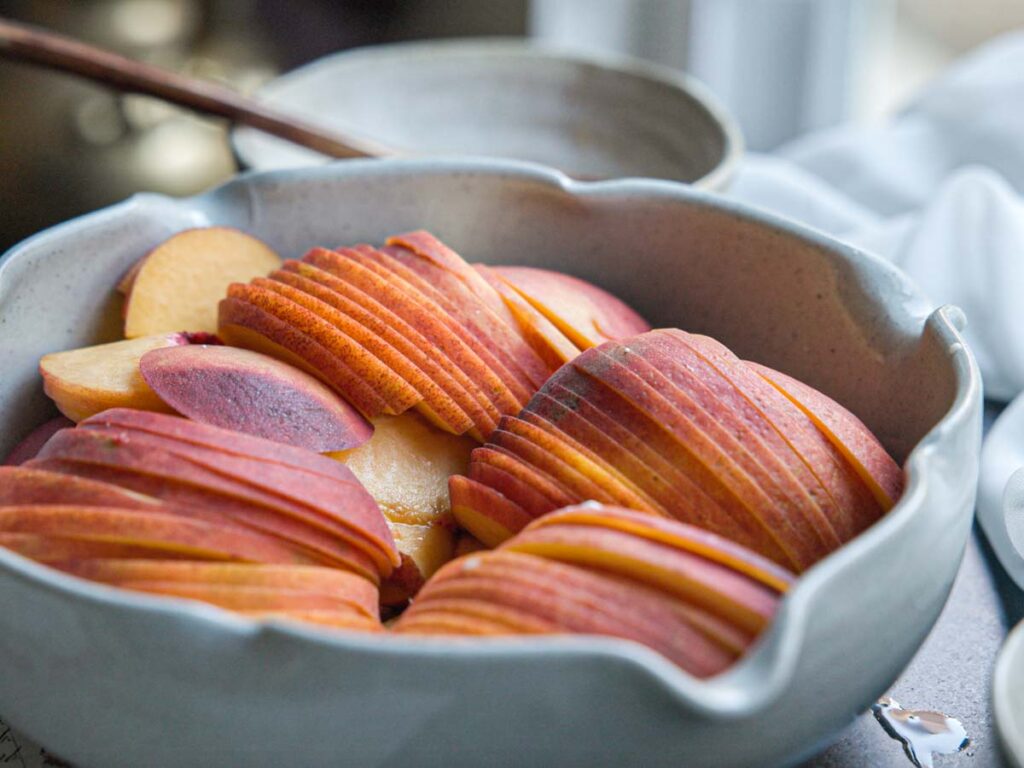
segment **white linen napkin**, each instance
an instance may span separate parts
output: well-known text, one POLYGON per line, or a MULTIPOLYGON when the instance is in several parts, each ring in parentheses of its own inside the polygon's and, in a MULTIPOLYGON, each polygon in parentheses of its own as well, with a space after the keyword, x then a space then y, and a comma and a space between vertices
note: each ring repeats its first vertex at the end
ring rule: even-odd
POLYGON ((844 126, 808 135, 783 146, 771 156, 750 155, 741 169, 729 195, 804 223, 887 258, 907 272, 936 306, 950 302, 961 307, 968 318, 967 338, 982 371, 986 397, 1003 402, 1017 399, 997 420, 983 448, 978 515, 999 558, 1018 585, 1024 588, 1024 537, 1008 535, 1006 513, 1012 530, 1024 530, 1024 503, 1013 503, 1019 494, 1009 493, 1004 511, 1004 493, 1011 474, 1024 465, 1024 281, 1024 33, 1014 33, 995 40, 955 64, 886 124, 871 126, 844 126))

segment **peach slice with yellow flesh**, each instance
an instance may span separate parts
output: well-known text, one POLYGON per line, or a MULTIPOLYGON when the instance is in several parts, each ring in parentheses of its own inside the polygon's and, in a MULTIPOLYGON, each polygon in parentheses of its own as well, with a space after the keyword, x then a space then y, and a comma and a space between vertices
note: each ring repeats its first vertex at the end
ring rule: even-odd
POLYGON ((342 249, 337 253, 344 258, 354 260, 400 286, 402 290, 425 301, 430 306, 439 308, 440 319, 463 341, 506 386, 518 403, 525 403, 536 386, 529 376, 508 355, 505 350, 496 348, 493 339, 487 335, 485 328, 473 310, 479 306, 474 302, 461 302, 452 298, 405 263, 412 258, 407 250, 400 247, 386 246, 379 250, 360 245, 353 249, 342 249))
POLYGON ((581 350, 573 343, 543 315, 524 299, 509 285, 483 264, 475 264, 474 267, 501 297, 524 338, 552 371, 579 354, 581 350))
POLYGON ((548 513, 553 509, 551 499, 535 487, 501 468, 492 464, 479 460, 471 462, 468 475, 470 479, 494 489, 518 505, 532 518, 548 513))
POLYGON ((345 483, 358 483, 350 469, 327 457, 302 449, 171 415, 126 409, 111 409, 82 422, 83 427, 100 426, 121 428, 161 436, 178 442, 217 450, 230 455, 282 465, 296 469, 321 475, 345 483))
POLYGON ((389 390, 397 381, 402 388, 415 392, 416 401, 404 409, 415 407, 434 423, 457 434, 464 432, 471 428, 472 424, 465 412, 441 390, 439 386, 422 375, 409 375, 408 361, 402 353, 381 337, 368 331, 361 325, 323 299, 293 284, 288 279, 278 280, 260 278, 251 282, 252 286, 275 292, 308 310, 327 322, 358 345, 388 371, 387 383, 381 386, 389 390))
POLYGON ((83 506, 96 506, 159 511, 162 505, 160 500, 111 484, 38 469, 28 466, 0 467, 0 505, 53 504, 69 504, 83 506))
MULTIPOLYGON (((790 544, 779 540, 778 532, 769 527, 762 517, 751 512, 749 501, 726 484, 730 468, 733 474, 741 473, 732 464, 726 464, 725 477, 718 473, 716 461, 722 457, 716 447, 698 430, 690 430, 685 436, 674 433, 668 425, 599 376, 595 377, 576 367, 575 360, 557 380, 567 389, 585 391, 587 401, 595 404, 595 409, 611 415, 616 423, 630 432, 640 443, 649 447, 662 461, 677 470, 674 476, 682 502, 669 510, 677 519, 704 527, 751 548, 787 566, 795 566, 790 544)), ((771 519, 780 518, 782 511, 761 507, 754 507, 771 519)), ((762 501, 749 483, 740 489, 757 501, 762 501)))
POLYGON ((785 490, 799 504, 806 505, 809 498, 844 542, 857 532, 855 521, 858 507, 865 503, 876 506, 857 484, 851 489, 848 484, 826 487, 815 473, 811 472, 804 460, 761 413, 726 379, 688 346, 669 336, 656 332, 638 337, 630 341, 630 349, 640 354, 628 358, 631 364, 655 378, 662 376, 670 380, 684 395, 681 399, 691 398, 708 412, 712 412, 721 427, 746 446, 748 451, 777 479, 781 490, 785 490))
POLYGON ((728 567, 683 550, 612 528, 558 523, 542 527, 526 529, 503 545, 503 551, 514 551, 608 571, 658 588, 724 619, 747 632, 756 633, 763 629, 774 613, 777 603, 777 592, 728 567))
POLYGON ((540 444, 532 437, 525 437, 516 433, 525 431, 521 424, 517 426, 511 417, 505 417, 501 423, 508 429, 501 427, 492 434, 489 444, 508 451, 522 459, 534 468, 542 471, 563 485, 576 502, 591 499, 608 503, 618 503, 611 491, 598 483, 540 444))
POLYGON ((110 508, 68 505, 7 505, 0 508, 0 533, 25 534, 167 550, 197 558, 304 564, 311 564, 311 560, 284 548, 268 537, 240 528, 187 518, 177 515, 110 508))
POLYGON ((109 408, 124 407, 167 412, 172 410, 145 382, 139 367, 142 356, 152 350, 190 344, 193 337, 204 343, 211 338, 203 335, 194 337, 183 333, 170 333, 115 342, 43 355, 39 365, 44 391, 54 402, 64 415, 76 422, 109 408))
MULTIPOLYGON (((475 599, 492 604, 508 617, 510 623, 530 620, 551 626, 553 632, 606 635, 639 642, 659 652, 683 668, 700 676, 707 676, 723 670, 735 659, 736 653, 727 649, 687 622, 681 612, 673 610, 677 602, 671 595, 612 575, 573 565, 503 550, 471 556, 452 563, 442 577, 428 585, 409 613, 412 619, 426 620, 437 609, 452 614, 460 601, 475 599)), ((403 615, 395 628, 402 632, 406 619, 403 615)))
POLYGON ((424 338, 422 346, 418 347, 394 327, 369 312, 346 295, 348 287, 341 281, 328 274, 300 262, 286 264, 296 271, 280 270, 271 274, 271 280, 283 283, 303 292, 327 305, 350 330, 345 331, 372 350, 372 345, 380 345, 387 357, 387 362, 395 372, 419 391, 423 399, 415 408, 435 424, 456 434, 462 434, 472 429, 482 410, 480 406, 466 390, 451 377, 446 369, 425 352, 430 346, 424 338), (321 272, 321 282, 304 276, 303 271, 307 273, 321 272), (342 291, 327 286, 325 282, 334 282, 342 291))
POLYGON ((62 443, 64 453, 58 455, 48 447, 44 455, 107 463, 98 453, 111 453, 126 448, 119 456, 123 466, 138 467, 144 466, 129 453, 136 448, 155 451, 148 457, 158 464, 164 452, 187 463, 177 465, 184 477, 199 480, 211 489, 238 494, 256 503, 301 505, 319 514, 315 524, 329 531, 349 531, 373 540, 384 552, 393 551, 387 526, 374 500, 354 476, 345 480, 271 461, 224 453, 218 450, 128 428, 105 426, 97 422, 87 422, 76 432, 61 434, 53 439, 54 445, 62 443), (80 434, 84 431, 89 437, 102 436, 107 439, 90 446, 80 434))
POLYGON ((623 380, 635 383, 640 382, 670 403, 682 418, 690 422, 703 432, 719 447, 724 459, 732 459, 771 500, 774 506, 787 510, 795 525, 814 532, 827 548, 834 549, 841 545, 844 513, 837 509, 832 497, 819 486, 814 496, 796 478, 782 459, 760 442, 743 421, 729 408, 724 406, 696 379, 669 368, 677 376, 670 378, 658 368, 665 368, 668 361, 659 360, 659 366, 653 365, 644 358, 649 352, 640 348, 646 336, 640 335, 623 344, 604 344, 595 351, 613 362, 613 366, 623 380))
POLYGON ((376 333, 405 355, 411 367, 437 383, 468 416, 481 434, 488 433, 496 424, 500 414, 488 397, 463 369, 446 355, 434 355, 430 353, 435 345, 429 339, 383 304, 359 288, 307 262, 286 261, 283 269, 271 275, 273 279, 290 281, 297 287, 303 287, 311 293, 313 284, 322 289, 317 295, 351 316, 370 331, 376 333))
POLYGON ((3 466, 17 466, 35 457, 43 446, 53 434, 62 429, 74 426, 74 422, 63 416, 58 416, 35 428, 18 443, 14 447, 3 461, 3 466))
POLYGON ((541 618, 508 606, 473 597, 434 596, 421 607, 416 603, 404 613, 396 624, 396 632, 410 634, 551 634, 559 631, 558 626, 541 618))
MULTIPOLYGON (((514 477, 519 481, 528 485, 548 499, 549 511, 578 502, 575 494, 558 480, 506 448, 500 447, 493 444, 487 444, 474 450, 471 458, 470 473, 473 474, 473 467, 477 464, 487 464, 495 467, 514 477)), ((504 494, 506 489, 496 488, 504 494)), ((506 494, 513 499, 514 495, 506 494)))
MULTIPOLYGON (((292 299, 281 294, 288 287, 274 282, 275 289, 253 284, 230 286, 228 296, 246 301, 294 328, 298 332, 314 340, 333 357, 343 362, 353 375, 349 379, 330 382, 339 392, 369 419, 382 413, 397 414, 409 409, 421 400, 419 393, 387 367, 383 362, 335 326, 292 299)), ((318 362, 307 358, 311 365, 322 368, 318 362)))
POLYGON ((855 415, 821 392, 783 373, 755 363, 746 362, 748 366, 774 386, 803 411, 842 454, 869 488, 884 511, 891 509, 902 494, 904 481, 902 471, 871 431, 855 415))
POLYGON ((409 413, 394 417, 379 417, 374 421, 375 433, 372 439, 356 449, 329 455, 346 465, 376 501, 394 536, 403 562, 391 580, 396 588, 389 593, 389 600, 396 595, 411 596, 454 552, 454 525, 451 514, 448 487, 448 476, 466 471, 475 442, 434 428, 415 413, 409 413))
MULTIPOLYGON (((329 596, 333 603, 325 607, 341 610, 351 610, 371 619, 379 619, 377 589, 371 582, 351 572, 324 567, 226 562, 166 560, 91 559, 49 563, 53 567, 89 580, 125 587, 135 584, 156 584, 215 587, 226 591, 232 588, 265 590, 268 596, 273 592, 329 596)), ((297 609, 299 605, 285 603, 284 608, 297 609)), ((243 606, 247 609, 255 609, 259 606, 243 606)))
POLYGON ((449 478, 452 513, 460 526, 471 534, 485 546, 492 547, 497 546, 523 528, 533 519, 523 508, 494 489, 464 476, 455 475, 449 478))
MULTIPOLYGON (((173 543, 159 542, 143 542, 127 544, 116 541, 107 541, 25 533, 0 533, 0 546, 25 557, 44 564, 61 561, 85 561, 96 558, 123 558, 127 559, 158 558, 162 561, 179 560, 193 561, 205 555, 197 552, 182 551, 174 547, 173 543)), ((282 548, 276 556, 272 550, 263 552, 257 562, 312 562, 302 558, 301 554, 282 548)), ((207 553, 206 557, 216 561, 238 561, 220 553, 207 553)), ((273 545, 273 541, 268 539, 265 543, 273 545)))
POLYGON ((550 430, 555 430, 583 446, 629 480, 636 489, 646 495, 660 514, 671 517, 671 511, 681 502, 676 486, 665 479, 654 466, 641 460, 632 450, 623 450, 624 445, 581 414, 581 404, 577 399, 567 395, 565 390, 551 393, 564 398, 572 407, 547 394, 542 389, 531 401, 521 415, 524 420, 545 420, 550 430))
POLYGON ((264 243, 238 230, 222 227, 211 227, 181 231, 164 241, 145 256, 131 279, 125 318, 125 336, 129 339, 183 330, 215 332, 217 328, 217 305, 231 283, 247 281, 253 277, 265 275, 280 265, 280 258, 264 243))
POLYGON ((820 528, 804 522, 802 516, 779 504, 748 472, 751 467, 739 466, 704 429, 713 423, 710 418, 700 425, 679 414, 665 398, 632 373, 594 348, 569 364, 613 389, 637 411, 644 414, 661 429, 660 440, 662 454, 685 467, 686 472, 721 503, 728 504, 739 515, 745 515, 759 523, 786 554, 788 564, 802 571, 840 544, 834 531, 824 525, 820 528))
POLYGON ((528 397, 526 390, 516 390, 520 385, 484 346, 463 327, 450 317, 445 307, 376 260, 359 251, 348 249, 336 252, 313 248, 302 260, 329 273, 366 293, 432 342, 439 354, 447 357, 465 373, 489 399, 499 414, 519 410, 528 397))
POLYGON ((189 419, 319 452, 350 449, 364 443, 373 433, 371 426, 355 409, 314 377, 287 364, 253 351, 223 346, 191 345, 152 350, 141 357, 140 368, 144 379, 162 400, 189 419))
POLYGON ((882 513, 882 509, 868 487, 834 444, 829 440, 806 414, 782 393, 717 341, 708 337, 671 330, 654 332, 675 342, 686 344, 733 386, 731 391, 722 395, 736 408, 753 407, 771 424, 777 435, 785 441, 835 499, 838 507, 852 518, 846 525, 856 533, 874 523, 882 513))
POLYGON ((775 563, 736 543, 699 528, 624 508, 590 503, 559 509, 532 522, 531 529, 543 528, 551 525, 568 524, 611 528, 692 553, 729 567, 781 593, 787 592, 795 580, 793 574, 775 563))
POLYGON ((41 457, 43 462, 58 460, 65 465, 38 464, 45 467, 115 483, 186 508, 212 508, 249 527, 304 546, 336 563, 365 570, 364 557, 374 564, 367 576, 386 575, 399 560, 389 534, 372 500, 360 486, 336 483, 324 492, 313 485, 317 475, 296 472, 274 490, 265 490, 239 477, 254 479, 253 470, 266 482, 275 468, 271 463, 253 462, 248 464, 234 457, 217 457, 214 450, 202 459, 169 452, 169 445, 149 442, 143 437, 91 428, 58 433, 47 445, 41 457), (327 504, 333 499, 339 506, 327 504))
POLYGON ((651 326, 637 313, 618 298, 586 281, 563 273, 530 267, 499 266, 493 268, 495 273, 504 280, 549 320, 571 341, 582 350, 610 340, 619 340, 649 331, 651 326))
POLYGON ((481 551, 485 551, 489 548, 478 539, 467 532, 463 531, 458 535, 454 552, 453 559, 481 551))
MULTIPOLYGON (((531 390, 536 390, 553 370, 526 341, 519 329, 519 325, 501 297, 479 273, 459 256, 435 239, 436 248, 430 243, 408 236, 390 237, 385 248, 388 254, 435 287, 460 309, 460 317, 470 319, 470 327, 476 330, 480 339, 490 343, 495 354, 509 369, 524 379, 531 390), (440 265, 434 255, 440 248, 451 256, 449 266, 440 265)), ((428 240, 433 237, 423 233, 428 240)))
POLYGON ((518 418, 509 418, 505 427, 508 431, 530 440, 543 447, 589 478, 596 484, 617 498, 617 504, 655 514, 666 514, 664 509, 617 468, 585 445, 566 434, 545 419, 535 415, 527 407, 518 418))

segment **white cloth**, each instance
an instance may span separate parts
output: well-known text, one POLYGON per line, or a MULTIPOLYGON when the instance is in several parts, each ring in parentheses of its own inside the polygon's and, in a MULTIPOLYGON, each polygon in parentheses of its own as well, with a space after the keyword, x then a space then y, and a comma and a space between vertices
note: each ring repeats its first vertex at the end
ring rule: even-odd
MULTIPOLYGON (((957 63, 887 123, 875 126, 845 126, 802 137, 769 156, 751 155, 742 167, 729 195, 797 220, 887 258, 907 272, 936 305, 951 303, 962 307, 968 319, 967 338, 982 371, 986 397, 1010 402, 1024 392, 1024 32, 997 39, 957 63)), ((1024 396, 1017 407, 1007 409, 997 423, 984 450, 978 508, 980 518, 1004 566, 1024 589, 1024 546, 1016 550, 1006 532, 1002 495, 1012 470, 1024 466, 1024 396)))

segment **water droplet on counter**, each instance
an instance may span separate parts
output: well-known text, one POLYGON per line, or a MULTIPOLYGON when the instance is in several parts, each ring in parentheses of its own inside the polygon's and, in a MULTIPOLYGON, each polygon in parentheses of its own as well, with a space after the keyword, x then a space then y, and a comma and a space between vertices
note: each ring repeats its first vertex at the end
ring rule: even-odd
POLYGON ((970 741, 962 724, 956 719, 935 711, 903 709, 895 699, 885 696, 872 706, 873 715, 887 733, 902 744, 905 752, 912 763, 919 768, 933 768, 933 754, 956 754, 967 748, 970 741))

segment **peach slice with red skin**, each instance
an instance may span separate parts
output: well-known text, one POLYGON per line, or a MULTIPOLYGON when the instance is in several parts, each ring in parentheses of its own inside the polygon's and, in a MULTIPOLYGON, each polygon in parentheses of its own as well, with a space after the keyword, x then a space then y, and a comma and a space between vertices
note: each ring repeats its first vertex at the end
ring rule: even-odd
POLYGON ((495 547, 526 526, 533 519, 523 508, 500 493, 500 492, 467 477, 456 475, 449 478, 452 513, 461 526, 487 547, 495 547))
POLYGON ((758 364, 747 362, 748 366, 774 386, 803 411, 842 454, 870 489, 884 511, 891 509, 902 494, 904 481, 902 471, 871 431, 852 413, 821 392, 785 374, 758 364))
MULTIPOLYGON (((26 533, 0 533, 0 546, 29 559, 45 564, 61 561, 86 561, 97 558, 116 558, 135 559, 158 558, 162 561, 177 560, 193 561, 205 555, 201 553, 177 550, 171 542, 152 541, 127 544, 116 541, 108 541, 26 533)), ((282 547, 276 554, 272 549, 273 541, 268 539, 264 543, 271 546, 256 559, 233 558, 221 553, 206 553, 206 557, 213 561, 236 562, 242 561, 274 563, 312 563, 312 559, 305 559, 302 554, 282 547)))
POLYGON ((266 244, 238 230, 224 227, 210 227, 182 231, 170 237, 151 251, 130 271, 121 285, 129 290, 125 311, 125 335, 128 339, 181 330, 215 332, 217 328, 217 304, 231 283, 242 282, 268 273, 280 265, 280 259, 266 244))
POLYGON ((197 558, 304 564, 311 564, 310 560, 282 548, 273 540, 245 529, 169 514, 112 508, 66 505, 7 505, 0 508, 0 534, 33 534, 43 537, 54 537, 129 546, 141 546, 150 549, 163 549, 197 558))
POLYGON ((167 450, 172 445, 146 442, 147 438, 89 428, 58 433, 47 445, 40 458, 29 464, 114 483, 192 509, 214 508, 240 523, 310 548, 311 552, 366 573, 368 578, 388 574, 398 560, 390 535, 371 498, 360 486, 336 483, 324 490, 315 487, 316 474, 295 472, 278 480, 277 486, 268 483, 275 465, 219 456, 213 450, 203 454, 193 445, 184 448, 195 453, 190 457, 167 450), (255 471, 266 484, 263 488, 248 481, 255 471), (368 570, 363 558, 369 558, 373 565, 368 570))
POLYGON ((283 279, 255 279, 250 285, 275 292, 313 313, 329 323, 379 361, 390 373, 389 381, 398 381, 416 392, 417 400, 410 407, 414 407, 435 424, 456 434, 461 434, 472 427, 472 423, 466 413, 434 382, 408 368, 408 360, 398 349, 381 337, 366 330, 365 326, 355 321, 324 298, 293 284, 295 280, 283 279))
POLYGON ((472 265, 501 297, 524 338, 552 371, 579 354, 581 350, 556 327, 487 266, 482 264, 472 265))
MULTIPOLYGON (((421 399, 419 393, 390 369, 379 359, 334 325, 295 301, 296 296, 285 296, 289 286, 274 282, 273 290, 264 285, 250 284, 246 285, 234 284, 230 286, 228 296, 248 302, 314 340, 332 356, 343 363, 352 373, 352 377, 331 382, 336 389, 368 418, 383 414, 398 414, 416 405, 421 399)), ((314 367, 321 367, 317 361, 302 355, 314 367)))
POLYGON ((499 266, 494 268, 496 274, 518 292, 578 347, 583 350, 610 340, 620 340, 649 331, 651 327, 640 315, 618 298, 590 283, 567 274, 538 268, 514 266, 499 266))
POLYGON ((541 386, 552 370, 526 341, 520 332, 518 323, 497 291, 467 262, 427 233, 419 232, 389 238, 385 247, 387 253, 444 294, 451 303, 459 307, 460 317, 470 321, 469 326, 477 331, 481 340, 490 343, 497 357, 513 372, 524 377, 531 391, 541 386), (443 258, 437 258, 444 251, 443 258))
POLYGON ((518 411, 529 396, 529 389, 518 382, 480 341, 450 316, 446 306, 434 300, 447 301, 436 290, 432 297, 409 282, 401 275, 387 268, 387 262, 379 257, 372 258, 362 251, 347 248, 334 253, 323 249, 314 249, 304 256, 303 261, 319 268, 365 292, 431 341, 441 355, 446 356, 472 380, 493 405, 498 414, 518 411))
POLYGON ((93 559, 50 562, 51 566, 79 577, 124 588, 197 599, 227 608, 246 610, 332 610, 352 613, 366 618, 379 620, 376 586, 356 574, 325 567, 202 561, 164 560, 93 559))
POLYGON ((311 292, 314 284, 322 290, 317 295, 346 313, 370 331, 379 335, 404 354, 412 370, 417 369, 425 376, 436 382, 463 410, 481 434, 488 433, 496 424, 501 414, 487 396, 465 371, 446 355, 429 355, 434 345, 429 339, 382 303, 361 289, 310 263, 295 261, 286 261, 282 270, 273 273, 272 279, 288 281, 311 292))
POLYGON ((59 416, 45 422, 34 429, 19 442, 8 454, 3 463, 4 466, 17 466, 35 457, 44 444, 59 430, 74 426, 74 422, 63 416, 59 416))
POLYGON ((30 466, 0 467, 0 505, 53 504, 65 504, 159 511, 162 504, 160 500, 108 483, 37 469, 30 466))
POLYGON ((759 632, 773 615, 777 602, 777 592, 725 566, 684 550, 611 528, 576 524, 559 523, 540 527, 525 529, 503 545, 502 551, 519 552, 612 572, 670 593, 751 633, 759 632))
POLYGON ((262 354, 247 350, 222 346, 191 345, 151 350, 140 361, 142 376, 157 395, 178 412, 192 420, 319 452, 345 450, 363 444, 373 433, 372 427, 355 409, 315 378, 300 370, 262 354))
POLYGON ((732 392, 723 394, 735 408, 754 407, 767 419, 778 436, 786 442, 850 517, 849 528, 857 532, 869 527, 883 512, 870 490, 839 450, 801 409, 725 347, 711 338, 673 330, 654 332, 688 345, 733 386, 732 392))
POLYGON ((170 415, 127 409, 112 409, 96 415, 81 423, 83 427, 100 426, 121 428, 161 436, 178 442, 216 450, 222 453, 281 465, 335 479, 340 482, 356 483, 357 479, 348 467, 330 459, 306 450, 170 415))
MULTIPOLYGON (((774 506, 787 510, 795 525, 814 533, 829 551, 839 547, 843 540, 839 532, 845 519, 845 510, 838 510, 831 497, 819 487, 820 494, 814 498, 790 471, 788 466, 772 451, 767 449, 736 415, 707 394, 701 383, 676 372, 676 378, 670 378, 645 359, 646 352, 639 354, 626 345, 608 344, 594 350, 613 362, 613 368, 623 373, 622 379, 633 383, 642 382, 649 390, 662 394, 680 416, 698 428, 716 444, 727 462, 731 458, 771 500, 774 506)), ((636 347, 645 339, 641 336, 631 342, 636 347)))
POLYGON ((424 352, 431 347, 423 338, 420 348, 392 325, 369 312, 347 295, 352 293, 344 282, 311 266, 291 261, 286 268, 271 274, 271 280, 286 284, 325 303, 341 316, 350 328, 350 335, 365 346, 376 343, 374 338, 389 348, 388 363, 396 373, 418 390, 423 398, 417 409, 437 425, 456 434, 461 434, 471 430, 480 417, 482 409, 465 388, 452 378, 448 370, 424 352), (314 272, 321 272, 319 281, 306 276, 314 272))

